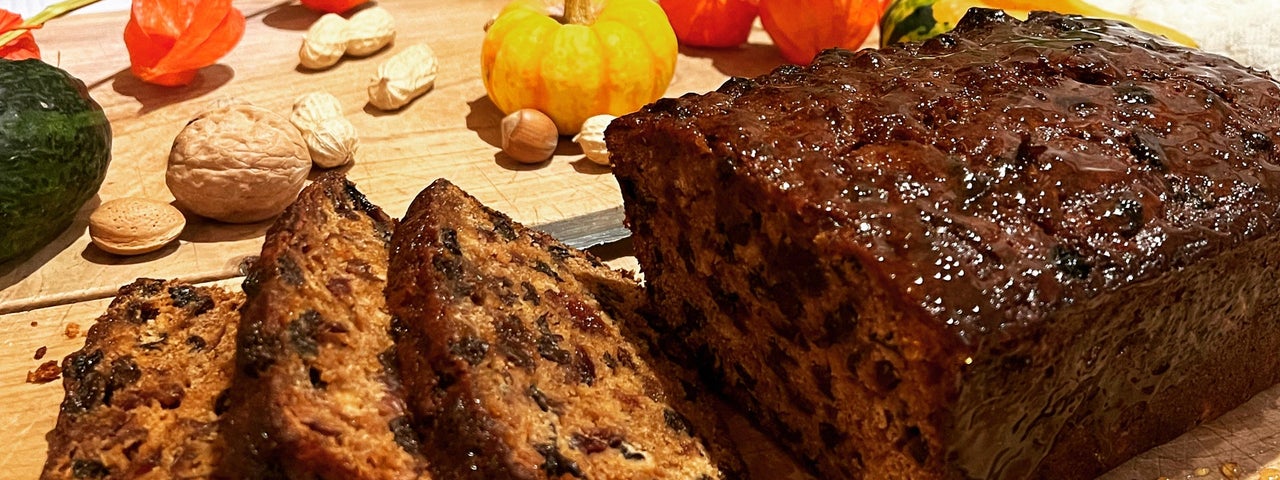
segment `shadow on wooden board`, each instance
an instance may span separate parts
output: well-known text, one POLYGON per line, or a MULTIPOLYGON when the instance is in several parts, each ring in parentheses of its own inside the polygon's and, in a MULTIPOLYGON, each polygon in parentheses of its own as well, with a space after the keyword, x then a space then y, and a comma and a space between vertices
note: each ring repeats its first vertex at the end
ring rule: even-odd
POLYGON ((486 143, 496 148, 501 148, 501 122, 504 117, 502 112, 490 99, 486 94, 467 102, 469 110, 465 118, 466 128, 476 133, 477 137, 486 143))
POLYGON ((782 58, 778 48, 771 44, 747 43, 736 47, 722 48, 705 48, 681 46, 679 50, 682 55, 697 58, 709 58, 713 68, 723 74, 730 76, 751 78, 768 73, 778 66, 788 63, 782 58))
POLYGON ((276 29, 295 31, 305 31, 324 13, 310 9, 299 4, 292 4, 286 3, 247 15, 248 19, 261 14, 263 24, 276 29))
POLYGON ((232 68, 223 64, 214 64, 200 70, 191 84, 181 88, 166 87, 145 83, 128 70, 123 70, 111 77, 111 86, 114 91, 121 95, 133 98, 142 105, 137 113, 141 115, 165 106, 200 97, 215 90, 231 81, 235 74, 232 68))
POLYGON ((0 291, 20 282, 42 267, 64 250, 71 247, 82 235, 87 229, 89 216, 101 203, 100 197, 96 194, 81 207, 69 226, 47 244, 29 255, 19 257, 0 264, 0 291))

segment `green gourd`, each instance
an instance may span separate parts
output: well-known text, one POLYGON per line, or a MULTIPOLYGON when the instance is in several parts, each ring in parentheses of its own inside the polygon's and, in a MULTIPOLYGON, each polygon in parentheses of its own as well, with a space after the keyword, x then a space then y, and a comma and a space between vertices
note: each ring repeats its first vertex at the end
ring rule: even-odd
POLYGON ((61 69, 35 59, 14 61, 0 59, 0 263, 25 258, 50 242, 70 226, 80 208, 95 195, 103 180, 110 160, 112 137, 110 125, 101 107, 89 95, 83 82, 61 69))

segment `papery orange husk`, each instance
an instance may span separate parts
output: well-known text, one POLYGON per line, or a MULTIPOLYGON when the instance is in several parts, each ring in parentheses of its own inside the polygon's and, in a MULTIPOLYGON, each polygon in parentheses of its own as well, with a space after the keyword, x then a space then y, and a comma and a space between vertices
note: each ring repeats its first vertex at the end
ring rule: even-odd
POLYGON ((124 29, 124 40, 130 56, 131 70, 142 81, 165 86, 179 86, 191 83, 199 69, 211 65, 231 50, 241 39, 245 26, 245 18, 239 10, 232 7, 230 0, 134 0, 129 21, 124 29))
POLYGON ((343 13, 352 9, 357 6, 361 5, 368 2, 368 0, 300 0, 303 5, 314 10, 330 13, 343 13))
POLYGON ((661 0, 660 4, 665 12, 680 43, 691 46, 723 48, 737 46, 747 41, 758 11, 757 2, 753 0, 661 0))
MULTIPOLYGON (((34 58, 40 59, 40 51, 31 32, 25 32, 10 42, 0 47, 0 58, 11 60, 18 60, 34 58)), ((0 34, 20 28, 23 22, 22 16, 0 8, 0 34)))
POLYGON ((824 49, 836 47, 851 49, 860 47, 878 23, 885 3, 881 0, 760 0, 759 13, 762 25, 788 62, 799 64, 808 64, 818 52, 824 49))

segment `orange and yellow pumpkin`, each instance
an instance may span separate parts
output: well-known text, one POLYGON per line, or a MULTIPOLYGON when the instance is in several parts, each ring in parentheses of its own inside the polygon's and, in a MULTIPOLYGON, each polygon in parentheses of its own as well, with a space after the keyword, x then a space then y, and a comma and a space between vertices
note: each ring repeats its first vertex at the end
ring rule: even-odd
POLYGON ((651 0, 515 0, 504 8, 489 27, 482 48, 481 68, 483 81, 490 98, 505 114, 529 107, 551 116, 562 136, 576 133, 587 118, 600 114, 622 115, 631 112, 663 95, 673 76, 678 50, 676 38, 662 9, 651 0))

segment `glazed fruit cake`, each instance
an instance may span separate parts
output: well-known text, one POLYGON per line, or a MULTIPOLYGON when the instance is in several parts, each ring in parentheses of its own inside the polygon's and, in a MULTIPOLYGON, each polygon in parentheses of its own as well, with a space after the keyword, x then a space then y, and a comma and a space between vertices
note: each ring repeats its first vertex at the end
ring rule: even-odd
POLYGON ((220 419, 228 411, 227 393, 231 381, 238 310, 245 296, 215 287, 197 287, 178 281, 140 279, 120 288, 110 306, 89 330, 84 348, 64 358, 62 368, 65 393, 55 428, 47 434, 49 449, 41 479, 154 478, 207 478, 212 476, 228 447, 220 433, 220 419))
POLYGON ((733 78, 715 92, 660 101, 612 123, 606 135, 647 289, 658 311, 654 327, 676 352, 825 478, 979 479, 1089 479, 1238 405, 1280 379, 1280 247, 1280 154, 1280 86, 1265 73, 1112 22, 1040 12, 1021 22, 994 10, 973 9, 953 32, 924 42, 858 52, 826 50, 810 66, 785 66, 756 79, 733 78))
POLYGON ((438 180, 417 196, 394 235, 386 299, 395 318, 401 370, 428 456, 440 479, 676 479, 703 480, 744 478, 741 460, 725 443, 721 425, 709 409, 693 404, 690 391, 646 347, 642 337, 629 329, 647 329, 642 289, 633 280, 539 232, 533 231, 486 207, 447 181, 438 180))
POLYGON ((406 407, 396 365, 390 318, 383 293, 386 282, 389 248, 394 222, 339 173, 327 173, 305 188, 267 232, 262 252, 243 284, 247 299, 240 316, 236 378, 232 392, 232 411, 223 423, 233 449, 221 474, 229 478, 284 476, 288 478, 397 479, 425 478, 426 465, 406 407))

